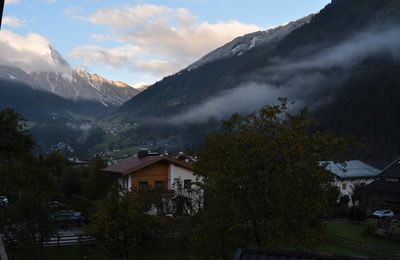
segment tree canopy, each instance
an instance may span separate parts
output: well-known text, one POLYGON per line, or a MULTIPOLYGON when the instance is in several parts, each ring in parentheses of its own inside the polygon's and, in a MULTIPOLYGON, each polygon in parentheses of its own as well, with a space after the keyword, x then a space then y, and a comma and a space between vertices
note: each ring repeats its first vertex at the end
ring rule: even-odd
POLYGON ((307 118, 305 109, 294 115, 288 112, 288 103, 286 99, 281 99, 281 104, 274 106, 265 106, 259 112, 246 116, 234 115, 222 124, 220 131, 209 135, 199 155, 199 160, 195 167, 195 173, 204 178, 205 200, 206 207, 194 223, 193 239, 202 255, 210 255, 222 258, 229 257, 236 247, 249 245, 279 247, 310 247, 320 242, 325 237, 320 222, 329 201, 329 190, 331 178, 320 165, 319 161, 335 158, 349 146, 349 140, 335 137, 332 133, 327 132, 311 131, 316 122, 307 118))

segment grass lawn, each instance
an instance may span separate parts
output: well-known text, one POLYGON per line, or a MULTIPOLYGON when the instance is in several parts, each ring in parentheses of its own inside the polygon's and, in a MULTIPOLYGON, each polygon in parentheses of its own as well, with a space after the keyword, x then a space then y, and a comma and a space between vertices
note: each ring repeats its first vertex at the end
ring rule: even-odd
MULTIPOLYGON (((397 242, 382 238, 377 238, 366 236, 364 234, 365 225, 358 224, 336 223, 324 223, 325 226, 329 235, 333 235, 356 241, 362 242, 366 245, 383 249, 388 252, 392 252, 400 250, 400 242, 397 242)), ((87 246, 77 246, 51 247, 45 248, 44 255, 46 260, 58 259, 61 260, 78 259, 76 260, 84 259, 109 260, 114 259, 118 260, 123 258, 108 253, 107 249, 85 245, 87 246)), ((367 252, 362 249, 354 249, 351 247, 344 245, 335 244, 334 242, 328 242, 320 247, 315 251, 329 253, 337 255, 358 256, 367 256, 380 257, 377 255, 372 255, 371 252, 367 252)), ((168 249, 146 253, 148 254, 132 256, 131 259, 147 260, 159 259, 172 260, 189 259, 176 250, 183 244, 180 242, 168 249)), ((26 259, 26 257, 15 257, 12 259, 26 259)))
MULTIPOLYGON (((113 255, 109 253, 104 249, 96 247, 84 246, 64 246, 62 247, 48 247, 44 249, 44 259, 49 260, 72 260, 70 259, 79 260, 83 259, 88 260, 124 260, 124 258, 113 255)), ((182 256, 175 252, 153 252, 143 255, 139 255, 131 256, 130 259, 141 260, 154 260, 158 259, 173 260, 186 259, 182 257, 182 256)), ((26 256, 18 255, 11 259, 27 259, 26 256)))
MULTIPOLYGON (((377 238, 366 236, 364 235, 365 225, 359 224, 335 223, 325 223, 326 228, 329 235, 333 235, 341 237, 352 240, 361 242, 368 246, 377 247, 386 251, 391 252, 400 250, 400 242, 393 241, 383 238, 377 238)), ((353 250, 348 247, 346 247, 329 242, 325 245, 321 246, 320 251, 344 255, 354 255, 365 256, 369 255, 368 253, 358 249, 353 250)))

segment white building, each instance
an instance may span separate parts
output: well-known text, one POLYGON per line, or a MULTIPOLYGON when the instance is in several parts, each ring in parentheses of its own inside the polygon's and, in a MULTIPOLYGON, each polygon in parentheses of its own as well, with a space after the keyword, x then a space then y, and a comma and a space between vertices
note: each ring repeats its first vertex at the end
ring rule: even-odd
POLYGON ((357 160, 351 160, 344 163, 337 163, 333 161, 326 161, 320 162, 320 166, 325 166, 326 170, 334 175, 334 179, 333 184, 339 188, 340 192, 340 196, 349 196, 349 206, 353 206, 352 196, 354 187, 356 185, 367 185, 373 182, 380 173, 381 171, 361 161, 357 160))

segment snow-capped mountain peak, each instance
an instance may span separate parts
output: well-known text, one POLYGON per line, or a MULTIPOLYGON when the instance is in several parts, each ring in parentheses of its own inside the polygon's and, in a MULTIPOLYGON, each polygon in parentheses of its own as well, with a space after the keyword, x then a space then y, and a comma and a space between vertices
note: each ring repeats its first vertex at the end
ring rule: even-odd
POLYGON ((90 78, 89 73, 88 73, 86 68, 84 66, 80 65, 81 66, 77 66, 73 71, 77 74, 83 78, 90 78))
POLYGON ((48 46, 50 51, 50 56, 54 63, 56 65, 62 68, 65 68, 66 70, 70 70, 71 68, 68 62, 64 59, 60 53, 49 44, 48 46))

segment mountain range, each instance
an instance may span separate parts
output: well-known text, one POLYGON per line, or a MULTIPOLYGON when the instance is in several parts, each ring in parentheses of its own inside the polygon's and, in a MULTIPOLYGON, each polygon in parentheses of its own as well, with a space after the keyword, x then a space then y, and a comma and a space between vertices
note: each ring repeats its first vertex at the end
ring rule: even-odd
POLYGON ((207 132, 217 129, 219 122, 234 113, 251 113, 264 105, 276 103, 278 98, 283 96, 295 101, 294 109, 308 107, 310 116, 319 119, 321 130, 332 130, 341 135, 353 134, 363 139, 366 145, 358 156, 376 158, 396 157, 400 152, 400 121, 398 103, 400 96, 400 2, 396 0, 334 0, 319 12, 270 30, 257 32, 239 37, 206 55, 186 68, 150 86, 144 85, 140 92, 121 82, 107 80, 96 74, 91 74, 81 67, 74 69, 50 45, 46 50, 47 56, 56 69, 52 71, 25 71, 7 63, 0 66, 0 107, 11 106, 34 118, 35 123, 31 130, 47 147, 60 140, 83 149, 82 142, 107 152, 141 146, 155 146, 159 149, 177 149, 199 145, 207 132), (30 104, 29 97, 35 97, 30 104))
MULTIPOLYGON (((170 124, 166 129, 171 129, 171 136, 183 136, 189 140, 191 136, 186 134, 212 121, 224 119, 233 113, 249 113, 258 109, 263 105, 275 103, 278 97, 283 96, 296 101, 296 107, 308 107, 311 115, 321 122, 321 129, 331 129, 341 135, 354 134, 364 139, 367 146, 364 150, 363 157, 396 156, 400 151, 400 121, 397 101, 400 97, 400 29, 400 2, 396 0, 334 0, 318 13, 269 31, 255 33, 243 36, 210 53, 187 68, 158 82, 122 105, 116 112, 115 116, 129 122, 143 121, 148 122, 147 133, 151 125, 170 124)), ((204 133, 210 128, 204 127, 204 133)))
POLYGON ((25 84, 35 89, 46 91, 55 94, 68 100, 79 102, 85 101, 99 103, 107 107, 109 106, 114 107, 118 106, 138 94, 140 91, 121 81, 110 81, 96 74, 90 74, 82 67, 78 67, 73 70, 66 60, 49 44, 46 49, 39 51, 48 54, 44 57, 48 62, 54 66, 54 70, 42 71, 44 70, 25 71, 22 69, 3 62, 0 57, 0 78, 4 80, 15 81, 25 84))

